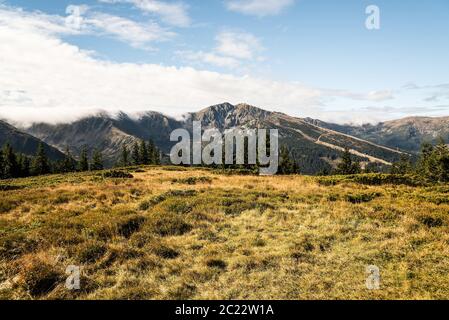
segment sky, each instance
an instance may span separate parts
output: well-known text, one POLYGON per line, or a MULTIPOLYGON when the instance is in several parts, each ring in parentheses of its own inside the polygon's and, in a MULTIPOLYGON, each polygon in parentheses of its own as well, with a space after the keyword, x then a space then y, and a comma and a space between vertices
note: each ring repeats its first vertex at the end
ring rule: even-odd
POLYGON ((34 121, 65 122, 100 111, 136 113, 151 110, 177 117, 222 102, 245 103, 299 117, 311 117, 338 123, 372 123, 410 116, 449 116, 449 1, 444 0, 209 0, 0 0, 0 117, 15 122, 30 123, 34 121))

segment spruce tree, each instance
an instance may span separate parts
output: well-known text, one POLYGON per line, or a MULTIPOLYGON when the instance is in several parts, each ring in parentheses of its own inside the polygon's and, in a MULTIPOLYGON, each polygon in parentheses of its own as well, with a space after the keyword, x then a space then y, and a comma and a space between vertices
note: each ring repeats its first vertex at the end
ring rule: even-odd
POLYGON ((156 148, 153 141, 150 138, 148 145, 149 163, 150 164, 155 164, 156 160, 155 155, 155 148, 156 148))
POLYGON ((102 170, 104 169, 102 156, 101 152, 97 149, 95 149, 93 153, 91 169, 93 171, 102 170))
POLYGON ((280 151, 279 157, 280 157, 279 171, 277 171, 281 174, 293 174, 297 173, 297 165, 294 159, 290 156, 290 152, 288 148, 285 146, 281 146, 280 151))
POLYGON ((411 172, 412 170, 412 165, 410 159, 406 154, 402 154, 400 157, 400 160, 392 165, 391 172, 393 174, 407 174, 411 172))
POLYGON ((434 149, 433 145, 427 142, 426 142, 422 144, 419 159, 417 165, 416 171, 421 177, 426 178, 430 176, 430 174, 429 169, 433 166, 431 162, 433 162, 432 157, 432 156, 434 149))
POLYGON ((17 157, 9 143, 8 143, 4 146, 3 151, 3 175, 6 179, 19 177, 20 173, 20 169, 19 165, 17 161, 17 157))
POLYGON ((128 150, 126 146, 123 146, 122 149, 122 151, 120 165, 125 167, 129 165, 129 154, 128 150))
POLYGON ((440 139, 434 150, 434 161, 436 162, 436 166, 437 168, 435 174, 435 180, 441 182, 448 182, 449 180, 449 149, 447 145, 444 140, 441 137, 440 139))
POLYGON ((147 165, 150 164, 150 159, 148 150, 146 142, 143 139, 140 144, 140 160, 141 164, 147 165))
POLYGON ((3 151, 4 150, 0 149, 0 179, 3 179, 4 177, 4 164, 3 151))
POLYGON ((137 142, 135 142, 132 149, 131 154, 132 163, 135 165, 139 165, 143 163, 141 163, 141 158, 140 153, 139 146, 137 142))
POLYGON ((80 156, 79 165, 78 164, 79 171, 89 171, 88 150, 87 152, 87 146, 83 146, 81 150, 80 156))
POLYGON ((160 165, 161 163, 161 155, 159 149, 156 147, 154 147, 153 152, 153 164, 156 165, 160 165))
POLYGON ((350 152, 348 148, 346 147, 342 156, 342 161, 338 164, 337 168, 337 172, 338 174, 347 175, 360 173, 361 171, 360 163, 357 161, 353 161, 350 152))
POLYGON ((76 162, 73 157, 68 146, 66 148, 64 160, 62 161, 61 170, 63 173, 72 172, 76 171, 76 162))
POLYGON ((30 168, 31 166, 29 157, 25 155, 22 155, 20 163, 21 176, 23 177, 27 177, 30 176, 31 172, 30 168))
POLYGON ((39 143, 36 155, 33 160, 32 167, 32 173, 35 175, 42 175, 50 173, 50 165, 44 147, 43 143, 39 143))

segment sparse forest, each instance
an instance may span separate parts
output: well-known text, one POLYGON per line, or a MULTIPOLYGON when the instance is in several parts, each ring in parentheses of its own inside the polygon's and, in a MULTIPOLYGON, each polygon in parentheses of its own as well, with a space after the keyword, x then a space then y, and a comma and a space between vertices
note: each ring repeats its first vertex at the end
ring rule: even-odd
MULTIPOLYGON (((102 154, 99 150, 95 149, 91 151, 91 158, 88 146, 82 148, 77 161, 71 152, 69 147, 66 147, 64 160, 54 161, 50 160, 46 153, 42 144, 39 144, 38 148, 34 156, 28 156, 21 153, 15 152, 10 144, 6 143, 0 151, 0 179, 9 179, 50 174, 95 171, 103 170, 104 166, 102 154)), ((139 144, 134 144, 130 155, 127 147, 123 147, 121 158, 117 163, 116 167, 123 167, 133 165, 157 165, 161 163, 161 153, 151 140, 148 143, 142 140, 139 144)))

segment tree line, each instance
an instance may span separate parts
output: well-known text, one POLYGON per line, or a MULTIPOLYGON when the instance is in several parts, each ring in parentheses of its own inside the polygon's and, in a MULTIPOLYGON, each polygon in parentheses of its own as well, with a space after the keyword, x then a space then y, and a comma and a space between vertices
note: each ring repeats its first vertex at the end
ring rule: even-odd
POLYGON ((421 146, 421 150, 417 161, 414 164, 407 155, 402 155, 400 160, 393 164, 391 171, 394 174, 413 174, 428 182, 449 182, 449 148, 444 139, 440 138, 438 143, 435 146, 430 143, 425 143, 421 146))
MULTIPOLYGON (((400 157, 399 161, 393 163, 389 171, 392 174, 403 175, 410 174, 422 180, 435 183, 440 182, 449 182, 449 148, 444 139, 440 138, 438 143, 435 145, 425 142, 422 146, 416 161, 413 161, 411 156, 404 153, 400 157)), ((359 162, 357 159, 353 158, 348 149, 345 149, 342 158, 335 171, 335 173, 345 175, 362 173, 379 172, 380 170, 373 164, 368 164, 363 171, 359 162)))
MULTIPOLYGON (((368 163, 363 170, 359 158, 352 155, 347 147, 345 148, 341 159, 336 168, 330 171, 319 173, 322 175, 337 174, 344 175, 348 175, 364 173, 375 173, 379 172, 403 175, 408 174, 413 175, 423 180, 430 182, 449 182, 449 148, 444 139, 440 138, 438 143, 435 146, 430 143, 423 143, 421 150, 417 158, 417 161, 413 161, 411 156, 404 153, 401 155, 400 160, 392 164, 391 168, 387 171, 385 166, 374 163, 368 163)), ((278 174, 296 174, 300 173, 300 169, 295 158, 286 146, 282 146, 279 155, 280 158, 278 174)))
MULTIPOLYGON (((40 143, 34 156, 29 156, 14 151, 10 143, 6 143, 0 151, 0 179, 7 179, 42 175, 54 173, 68 173, 73 172, 96 171, 104 169, 103 155, 98 149, 94 149, 90 158, 87 146, 82 147, 77 161, 67 146, 62 160, 54 161, 50 160, 45 151, 43 143, 40 143)), ((117 162, 116 167, 120 167, 134 165, 143 165, 160 164, 160 152, 151 139, 148 143, 142 140, 139 144, 136 142, 130 150, 125 146, 122 148, 121 159, 117 162)))
POLYGON ((116 165, 117 167, 124 166, 124 167, 132 165, 159 165, 161 162, 161 152, 150 138, 148 144, 143 140, 139 141, 141 143, 135 142, 130 150, 129 150, 127 146, 123 146, 120 159, 116 165))

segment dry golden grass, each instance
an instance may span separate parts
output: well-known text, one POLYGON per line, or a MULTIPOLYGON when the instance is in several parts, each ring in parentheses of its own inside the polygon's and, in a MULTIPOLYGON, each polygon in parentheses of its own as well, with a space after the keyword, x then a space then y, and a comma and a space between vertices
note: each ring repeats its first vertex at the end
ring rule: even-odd
POLYGON ((317 178, 296 176, 270 177, 222 175, 210 170, 166 167, 145 167, 137 170, 129 169, 134 178, 123 179, 105 178, 95 173, 48 176, 1 182, 4 191, 0 191, 0 298, 8 299, 310 299, 449 299, 449 203, 449 186, 417 187, 388 185, 371 186, 345 181, 329 186, 321 185, 317 178), (69 264, 82 266, 81 290, 71 291, 65 288, 66 268, 69 264), (365 269, 369 264, 380 267, 381 283, 380 290, 367 290, 365 283, 367 276, 365 269))

